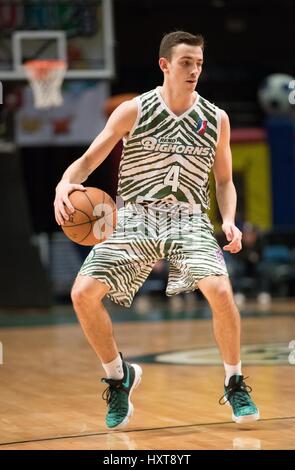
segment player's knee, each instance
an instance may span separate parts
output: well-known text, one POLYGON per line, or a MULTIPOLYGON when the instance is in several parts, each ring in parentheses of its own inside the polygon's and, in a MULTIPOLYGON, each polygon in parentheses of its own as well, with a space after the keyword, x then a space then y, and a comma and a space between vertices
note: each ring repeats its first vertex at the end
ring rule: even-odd
POLYGON ((76 310, 80 310, 83 306, 87 306, 89 303, 94 301, 97 302, 101 301, 107 292, 108 290, 107 286, 99 281, 95 280, 91 280, 89 281, 85 278, 76 280, 71 292, 71 298, 74 306, 76 310))
POLYGON ((87 294, 87 290, 83 287, 78 285, 74 285, 71 292, 71 297, 73 305, 76 310, 79 309, 80 309, 81 306, 87 302, 87 298, 89 297, 87 294))
POLYGON ((233 298, 232 291, 230 284, 227 279, 220 279, 220 282, 216 283, 214 291, 215 296, 216 300, 223 303, 227 302, 231 302, 233 298))
POLYGON ((231 301, 232 297, 232 292, 231 285, 227 277, 219 276, 212 276, 212 277, 205 279, 205 283, 200 287, 203 292, 209 301, 216 303, 223 303, 231 301))

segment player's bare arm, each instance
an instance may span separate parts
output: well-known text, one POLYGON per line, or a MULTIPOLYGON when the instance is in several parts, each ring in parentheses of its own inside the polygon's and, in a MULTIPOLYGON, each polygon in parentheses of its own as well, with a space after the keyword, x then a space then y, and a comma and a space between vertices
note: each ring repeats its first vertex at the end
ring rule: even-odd
POLYGON ((112 113, 105 127, 102 131, 95 139, 84 154, 69 166, 63 175, 61 180, 56 187, 56 195, 54 203, 55 217, 58 224, 62 225, 69 217, 67 213, 66 208, 71 212, 75 211, 69 200, 68 195, 75 190, 85 190, 81 183, 87 180, 88 176, 105 160, 119 140, 129 133, 133 126, 137 116, 137 106, 135 100, 131 100, 123 103, 112 113))
POLYGON ((236 253, 240 251, 242 246, 241 242, 242 234, 235 224, 235 218, 237 199, 236 190, 232 178, 232 156, 230 146, 230 126, 229 119, 225 111, 221 110, 221 121, 220 136, 216 151, 215 162, 213 168, 216 186, 216 195, 219 208, 222 218, 222 229, 225 234, 227 239, 230 243, 224 246, 223 249, 232 253, 236 253))

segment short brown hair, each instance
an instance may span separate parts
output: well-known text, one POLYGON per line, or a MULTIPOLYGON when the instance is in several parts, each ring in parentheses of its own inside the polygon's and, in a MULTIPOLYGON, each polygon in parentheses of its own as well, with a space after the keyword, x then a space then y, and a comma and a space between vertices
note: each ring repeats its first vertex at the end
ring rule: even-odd
POLYGON ((171 59, 172 52, 172 48, 177 45, 183 43, 194 46, 200 46, 204 51, 204 39, 202 35, 194 35, 190 33, 183 31, 176 31, 164 35, 161 42, 159 52, 159 58, 163 57, 169 60, 171 59))

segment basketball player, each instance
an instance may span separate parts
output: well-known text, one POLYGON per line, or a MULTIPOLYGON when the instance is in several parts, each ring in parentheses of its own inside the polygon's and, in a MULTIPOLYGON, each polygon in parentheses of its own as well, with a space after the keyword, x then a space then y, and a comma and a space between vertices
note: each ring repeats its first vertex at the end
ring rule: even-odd
POLYGON ((125 307, 129 307, 135 294, 159 259, 167 258, 171 263, 166 294, 170 295, 199 288, 207 299, 212 309, 214 334, 224 362, 225 372, 224 401, 231 404, 233 421, 239 422, 259 420, 259 412, 249 394, 251 390, 245 383, 241 370, 240 351, 240 316, 236 307, 222 252, 213 234, 213 228, 206 213, 209 206, 209 174, 213 169, 216 185, 217 199, 223 222, 222 227, 228 242, 223 249, 232 253, 240 252, 242 234, 235 224, 236 192, 232 179, 229 118, 225 112, 199 95, 195 90, 202 69, 204 41, 201 36, 179 31, 164 35, 160 47, 159 64, 164 76, 163 85, 122 104, 111 115, 105 127, 82 156, 69 166, 56 188, 55 208, 56 222, 61 225, 68 217, 66 210, 74 211, 67 196, 75 189, 84 189, 81 184, 105 159, 119 140, 123 138, 124 145, 119 174, 119 193, 125 202, 125 207, 120 209, 117 228, 108 240, 94 247, 85 261, 73 286, 72 297, 74 307, 87 339, 100 359, 106 374, 104 381, 108 386, 105 397, 108 406, 106 423, 109 428, 116 429, 125 427, 134 409, 129 398, 140 381, 142 371, 138 365, 127 363, 119 352, 114 338, 111 320, 102 302, 105 295, 125 307), (182 233, 177 233, 179 214, 185 208, 187 216, 186 223, 181 225, 182 233), (149 224, 148 235, 144 228, 149 224))

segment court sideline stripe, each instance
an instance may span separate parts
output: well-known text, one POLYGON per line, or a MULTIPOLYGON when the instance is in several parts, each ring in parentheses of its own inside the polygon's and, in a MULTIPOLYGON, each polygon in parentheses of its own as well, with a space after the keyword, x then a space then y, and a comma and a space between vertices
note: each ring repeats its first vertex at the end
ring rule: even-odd
MULTIPOLYGON (((109 435, 109 431, 104 431, 106 432, 84 434, 53 437, 20 441, 14 441, 10 442, 0 443, 0 447, 6 445, 20 444, 27 443, 40 442, 57 440, 68 439, 76 439, 88 437, 109 435)), ((224 422, 206 423, 192 424, 182 425, 159 427, 151 428, 133 429, 123 431, 121 429, 120 432, 130 433, 152 431, 174 429, 185 428, 206 426, 227 425, 225 424, 237 425, 232 421, 228 421, 224 422)), ((291 416, 287 417, 269 418, 259 420, 258 423, 263 422, 285 420, 295 419, 295 416, 291 416)), ((114 432, 114 434, 119 432, 119 430, 114 432)), ((245 423, 246 425, 251 423, 245 423)))

